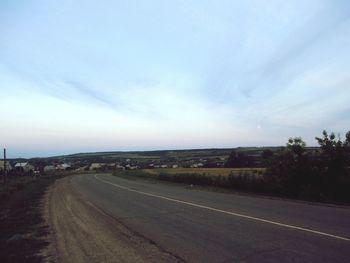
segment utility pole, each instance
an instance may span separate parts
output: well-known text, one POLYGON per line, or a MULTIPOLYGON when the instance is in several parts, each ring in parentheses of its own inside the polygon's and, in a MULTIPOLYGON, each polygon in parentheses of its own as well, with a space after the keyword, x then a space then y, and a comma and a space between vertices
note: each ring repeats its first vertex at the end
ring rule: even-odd
POLYGON ((3 151, 4 161, 4 184, 8 183, 7 182, 7 165, 6 161, 7 163, 6 156, 6 149, 5 147, 3 151))

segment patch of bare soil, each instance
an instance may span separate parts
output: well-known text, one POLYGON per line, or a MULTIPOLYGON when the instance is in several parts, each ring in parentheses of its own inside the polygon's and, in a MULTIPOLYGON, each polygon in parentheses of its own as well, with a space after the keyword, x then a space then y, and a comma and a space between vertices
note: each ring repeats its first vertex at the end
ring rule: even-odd
POLYGON ((47 242, 51 244, 43 250, 41 254, 48 262, 157 262, 177 262, 181 260, 163 250, 153 242, 129 229, 123 225, 115 218, 109 215, 87 200, 78 192, 74 188, 71 183, 71 177, 67 177, 58 180, 50 187, 45 197, 44 216, 51 230, 47 238, 47 242))

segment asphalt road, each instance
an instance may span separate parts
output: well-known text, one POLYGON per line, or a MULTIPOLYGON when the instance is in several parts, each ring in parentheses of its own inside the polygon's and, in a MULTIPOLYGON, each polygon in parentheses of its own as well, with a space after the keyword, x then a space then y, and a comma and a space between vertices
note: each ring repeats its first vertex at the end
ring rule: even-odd
POLYGON ((112 216, 132 231, 146 238, 163 250, 181 260, 188 262, 350 262, 350 208, 311 204, 277 199, 264 198, 242 195, 221 193, 199 190, 191 187, 137 180, 129 180, 105 174, 92 175, 76 175, 72 180, 73 188, 88 200, 106 213, 112 216))

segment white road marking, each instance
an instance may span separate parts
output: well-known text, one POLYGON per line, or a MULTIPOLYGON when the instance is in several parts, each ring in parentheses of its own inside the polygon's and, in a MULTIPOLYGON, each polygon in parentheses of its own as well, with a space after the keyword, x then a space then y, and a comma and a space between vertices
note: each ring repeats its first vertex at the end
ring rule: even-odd
POLYGON ((186 205, 196 207, 226 214, 233 216, 249 219, 257 221, 271 224, 283 227, 288 228, 294 229, 302 231, 316 234, 333 238, 346 241, 350 241, 350 238, 348 238, 327 233, 306 228, 296 226, 277 222, 261 218, 251 216, 243 214, 227 211, 215 208, 197 204, 176 199, 162 196, 141 191, 132 189, 128 187, 122 186, 102 179, 94 175, 96 179, 105 183, 112 185, 121 189, 133 192, 140 194, 157 198, 177 203, 185 204, 186 205))

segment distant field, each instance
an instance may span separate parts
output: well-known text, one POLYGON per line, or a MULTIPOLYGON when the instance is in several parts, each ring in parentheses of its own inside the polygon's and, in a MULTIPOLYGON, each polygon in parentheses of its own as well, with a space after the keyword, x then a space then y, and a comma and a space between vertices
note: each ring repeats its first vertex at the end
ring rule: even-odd
POLYGON ((153 151, 146 151, 124 152, 106 152, 86 153, 82 153, 64 156, 58 156, 58 158, 73 159, 90 159, 99 158, 105 160, 126 159, 139 160, 137 161, 148 160, 157 160, 161 159, 165 160, 170 159, 182 160, 187 159, 205 159, 226 158, 230 153, 233 149, 200 149, 198 150, 175 150, 153 151))
POLYGON ((157 175, 161 173, 174 174, 204 174, 212 176, 227 176, 231 174, 231 173, 236 174, 262 174, 265 170, 265 168, 160 168, 158 169, 145 169, 141 170, 147 173, 157 175))

